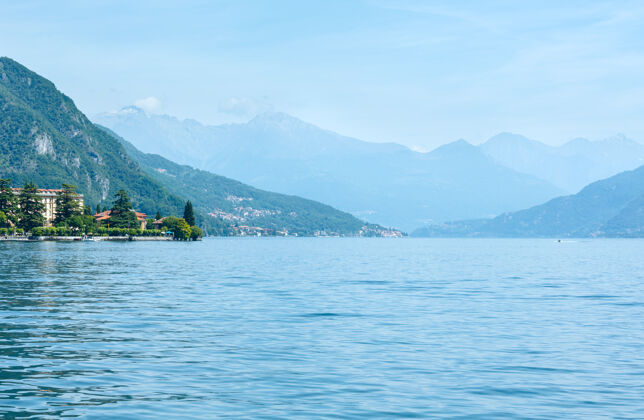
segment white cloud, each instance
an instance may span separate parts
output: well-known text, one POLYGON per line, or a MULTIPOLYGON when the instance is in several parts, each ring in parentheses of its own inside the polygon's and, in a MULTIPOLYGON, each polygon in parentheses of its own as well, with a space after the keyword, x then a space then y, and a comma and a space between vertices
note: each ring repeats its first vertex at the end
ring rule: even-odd
POLYGON ((416 145, 412 145, 408 147, 413 151, 420 153, 427 153, 429 150, 427 148, 420 146, 416 145))
POLYGON ((155 113, 161 110, 162 106, 161 100, 155 97, 151 96, 146 98, 136 100, 134 103, 135 106, 142 109, 148 113, 155 113))

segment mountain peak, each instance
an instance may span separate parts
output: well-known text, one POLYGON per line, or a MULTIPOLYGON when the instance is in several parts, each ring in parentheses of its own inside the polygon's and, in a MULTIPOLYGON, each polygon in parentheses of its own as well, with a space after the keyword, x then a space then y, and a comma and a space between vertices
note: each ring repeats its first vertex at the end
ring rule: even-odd
POLYGON ((509 132, 502 132, 493 136, 486 141, 483 145, 484 147, 497 146, 522 145, 520 144, 540 144, 539 142, 530 139, 522 135, 509 132))
POLYGON ((102 122, 104 125, 106 120, 111 119, 125 118, 125 119, 141 117, 146 118, 148 117, 144 110, 140 108, 133 105, 129 105, 131 106, 126 106, 119 109, 100 113, 93 115, 92 120, 102 122))
POLYGON ((563 148, 580 147, 587 147, 593 145, 609 144, 616 145, 628 146, 633 145, 639 145, 641 144, 629 138, 621 132, 617 134, 600 140, 592 141, 588 139, 584 138, 575 138, 567 142, 562 146, 563 148))
POLYGON ((42 77, 16 61, 8 57, 0 57, 0 84, 7 86, 15 86, 11 89, 19 89, 21 93, 26 94, 34 101, 38 96, 56 91, 55 85, 50 81, 42 77))
POLYGON ((308 127, 312 125, 290 115, 282 112, 269 111, 259 114, 249 121, 248 124, 252 126, 266 126, 264 125, 278 126, 282 128, 303 127, 308 127))
POLYGON ((125 115, 134 114, 145 114, 144 110, 134 105, 129 105, 131 106, 126 106, 115 112, 117 114, 125 115))
POLYGON ((624 133, 619 133, 615 135, 607 138, 606 137, 605 141, 613 143, 615 143, 627 145, 641 145, 641 143, 639 143, 623 134, 624 133))
MULTIPOLYGON (((293 135, 297 133, 297 135, 318 135, 315 133, 332 133, 327 130, 322 129, 314 125, 291 115, 281 112, 266 112, 258 115, 248 122, 247 126, 254 129, 258 129, 263 131, 267 129, 281 132, 286 134, 293 135)), ((337 135, 335 132, 333 135, 337 135)))
POLYGON ((577 138, 572 139, 564 144, 562 147, 585 147, 592 143, 589 139, 581 137, 577 137, 577 138))
POLYGON ((298 119, 290 115, 283 112, 275 111, 267 111, 256 115, 251 121, 273 121, 294 120, 298 120, 298 119))
POLYGON ((463 139, 458 139, 458 140, 448 143, 444 145, 440 146, 432 151, 431 154, 439 154, 443 155, 448 154, 455 154, 468 153, 470 154, 474 152, 478 154, 479 153, 477 147, 463 139))
POLYGON ((0 68, 4 67, 5 66, 18 67, 23 69, 28 70, 27 68, 16 61, 8 57, 4 56, 0 57, 0 68))

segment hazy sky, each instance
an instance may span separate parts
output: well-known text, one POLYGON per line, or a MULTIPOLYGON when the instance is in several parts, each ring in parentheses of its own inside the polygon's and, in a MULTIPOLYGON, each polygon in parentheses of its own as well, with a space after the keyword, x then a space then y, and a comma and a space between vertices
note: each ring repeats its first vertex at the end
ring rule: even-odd
POLYGON ((621 133, 644 142, 644 1, 407 1, 403 0, 245 1, 35 1, 23 0, 13 2, 3 1, 0 10, 0 53, 15 59, 53 81, 89 115, 137 103, 148 110, 211 123, 243 121, 264 110, 284 111, 323 127, 366 140, 398 142, 425 149, 462 137, 476 144, 499 131, 512 131, 555 145, 578 135, 594 139, 621 133))

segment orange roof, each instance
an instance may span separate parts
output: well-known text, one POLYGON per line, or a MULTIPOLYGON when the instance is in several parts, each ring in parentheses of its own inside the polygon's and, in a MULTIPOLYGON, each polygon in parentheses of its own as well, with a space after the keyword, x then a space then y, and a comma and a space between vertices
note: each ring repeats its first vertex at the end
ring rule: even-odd
MULTIPOLYGON (((107 211, 95 214, 94 217, 95 217, 97 221, 108 220, 111 216, 111 210, 107 210, 107 211)), ((138 212, 135 211, 136 216, 138 221, 142 221, 146 220, 147 216, 147 214, 146 213, 138 212)))
MULTIPOLYGON (((45 192, 56 193, 64 191, 61 189, 39 189, 41 188, 37 189, 37 192, 45 192)), ((22 191, 23 188, 19 188, 13 187, 12 190, 17 192, 22 191)))

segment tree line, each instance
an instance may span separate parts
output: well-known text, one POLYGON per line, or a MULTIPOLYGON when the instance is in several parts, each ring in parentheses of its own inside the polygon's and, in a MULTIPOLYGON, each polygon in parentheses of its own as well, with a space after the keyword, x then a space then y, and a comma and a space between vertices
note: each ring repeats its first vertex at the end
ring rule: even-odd
MULTIPOLYGON (((56 206, 53 223, 54 227, 42 231, 52 233, 63 232, 67 234, 104 234, 106 229, 115 229, 111 232, 124 231, 134 234, 140 226, 131 202, 126 191, 120 190, 115 193, 109 219, 104 222, 98 222, 92 214, 91 207, 87 206, 81 206, 75 186, 70 184, 63 184, 57 194, 55 201, 56 206)), ((10 179, 0 179, 0 228, 5 229, 15 227, 31 233, 34 229, 43 227, 45 220, 44 212, 45 207, 39 195, 37 186, 32 181, 27 181, 19 193, 15 194, 12 188, 10 179)), ((189 200, 185 206, 183 218, 171 216, 165 217, 161 226, 163 231, 172 232, 176 239, 187 240, 200 238, 203 234, 200 228, 196 226, 192 204, 189 200)), ((146 230, 153 230, 153 220, 148 219, 148 225, 146 230)), ((157 211, 156 220, 162 219, 157 211)), ((147 237, 151 232, 141 232, 147 237)), ((97 205, 97 214, 100 209, 97 205)))
POLYGON ((42 226, 45 220, 43 213, 44 211, 44 205, 38 196, 36 185, 31 182, 26 182, 23 188, 17 196, 11 188, 11 181, 7 179, 0 179, 0 227, 8 227, 15 226, 26 231, 30 231, 35 227, 42 226))

